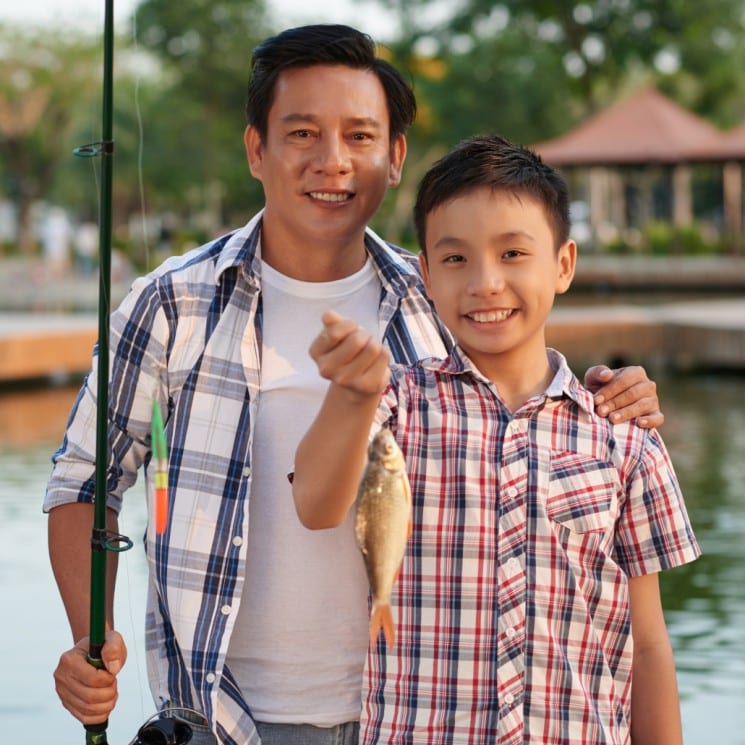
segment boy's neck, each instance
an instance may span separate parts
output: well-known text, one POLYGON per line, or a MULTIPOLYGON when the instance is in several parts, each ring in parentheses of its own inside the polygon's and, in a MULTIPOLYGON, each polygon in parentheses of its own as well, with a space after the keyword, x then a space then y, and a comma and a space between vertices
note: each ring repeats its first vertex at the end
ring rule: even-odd
POLYGON ((531 398, 546 391, 556 373, 550 366, 545 344, 541 348, 528 352, 522 349, 520 353, 507 353, 474 360, 479 370, 495 384, 499 392, 500 397, 511 412, 515 412, 531 398))

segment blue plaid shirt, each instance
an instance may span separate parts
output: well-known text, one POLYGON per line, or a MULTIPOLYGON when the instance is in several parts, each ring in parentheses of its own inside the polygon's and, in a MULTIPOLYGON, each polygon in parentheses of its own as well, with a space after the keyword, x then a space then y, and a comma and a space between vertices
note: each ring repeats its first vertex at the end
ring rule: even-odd
MULTIPOLYGON (((262 310, 259 245, 261 213, 240 230, 180 257, 171 258, 146 277, 139 279, 111 319, 110 456, 108 467, 108 505, 118 511, 141 466, 146 467, 150 518, 145 542, 149 568, 146 646, 150 684, 156 702, 171 702, 200 710, 209 719, 221 743, 239 745, 260 743, 249 709, 224 662, 244 582, 254 419, 260 387, 262 310), (158 403, 166 424, 169 458, 170 516, 165 534, 154 534, 150 437, 153 399, 158 403)), ((379 310, 380 333, 396 361, 406 363, 431 355, 444 356, 449 345, 424 293, 413 255, 384 242, 368 229, 364 243, 382 286, 379 310)), ((54 467, 44 503, 45 511, 69 502, 92 502, 94 495, 96 361, 74 405, 62 446, 53 458, 54 467)))

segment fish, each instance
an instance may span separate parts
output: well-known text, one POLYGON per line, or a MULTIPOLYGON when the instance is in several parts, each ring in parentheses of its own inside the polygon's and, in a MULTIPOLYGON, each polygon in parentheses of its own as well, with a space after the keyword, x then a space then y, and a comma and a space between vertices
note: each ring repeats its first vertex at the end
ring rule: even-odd
POLYGON ((375 645, 382 628, 388 649, 395 644, 395 633, 390 604, 392 589, 398 577, 412 527, 412 504, 411 491, 403 455, 390 429, 380 429, 373 438, 368 448, 368 461, 361 479, 356 499, 355 533, 357 544, 362 554, 368 578, 372 600, 370 624, 370 642, 375 645))

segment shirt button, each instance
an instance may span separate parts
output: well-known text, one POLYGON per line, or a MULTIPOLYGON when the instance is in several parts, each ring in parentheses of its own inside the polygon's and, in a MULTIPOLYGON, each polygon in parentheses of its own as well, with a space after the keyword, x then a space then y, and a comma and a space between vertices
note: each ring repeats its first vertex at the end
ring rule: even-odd
POLYGON ((213 673, 208 673, 205 677, 206 681, 211 684, 215 682, 216 678, 215 674, 213 673))
POLYGON ((226 604, 227 605, 223 605, 221 609, 221 613, 224 615, 229 615, 231 612, 231 606, 226 604))
POLYGON ((505 703, 508 705, 512 705, 514 702, 514 698, 513 694, 509 693, 507 693, 504 698, 505 703))
POLYGON ((251 471, 250 467, 245 467, 242 472, 244 477, 247 478, 251 475, 251 471))
POLYGON ((505 632, 506 636, 510 639, 514 638, 516 634, 516 631, 514 627, 508 627, 505 632))
POLYGON ((235 536, 232 540, 233 545, 236 546, 241 546, 243 542, 243 540, 241 536, 235 536))
POLYGON ((510 488, 505 489, 504 494, 505 498, 510 499, 511 499, 515 498, 517 493, 516 489, 510 487, 510 488))
POLYGON ((520 566, 519 561, 515 558, 510 558, 507 563, 507 567, 509 571, 514 572, 518 571, 520 566))

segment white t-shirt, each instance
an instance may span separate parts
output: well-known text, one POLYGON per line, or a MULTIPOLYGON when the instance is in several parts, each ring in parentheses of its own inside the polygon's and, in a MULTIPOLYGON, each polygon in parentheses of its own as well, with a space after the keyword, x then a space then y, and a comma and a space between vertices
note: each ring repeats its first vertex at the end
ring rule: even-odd
POLYGON ((334 282, 310 283, 289 278, 262 263, 263 336, 261 382, 256 418, 249 514, 246 582, 228 652, 227 665, 236 678, 255 719, 261 721, 329 726, 359 718, 362 671, 368 643, 367 582, 363 562, 353 538, 353 510, 340 528, 317 531, 306 530, 297 518, 287 474, 292 470, 296 447, 316 414, 327 386, 307 350, 322 328, 321 313, 330 308, 354 320, 379 339, 378 307, 382 286, 369 260, 358 273, 334 282))

